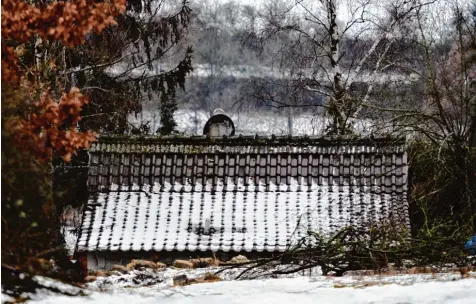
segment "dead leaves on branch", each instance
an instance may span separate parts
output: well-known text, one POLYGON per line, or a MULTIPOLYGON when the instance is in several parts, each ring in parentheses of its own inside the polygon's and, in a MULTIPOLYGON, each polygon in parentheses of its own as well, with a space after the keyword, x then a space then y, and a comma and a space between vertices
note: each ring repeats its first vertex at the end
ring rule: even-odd
POLYGON ((91 32, 99 33, 107 27, 116 24, 115 17, 124 12, 126 0, 108 0, 101 2, 94 0, 79 0, 54 2, 48 5, 35 6, 20 0, 4 0, 2 4, 1 20, 2 32, 2 80, 11 83, 18 83, 19 76, 13 74, 19 72, 17 58, 12 47, 5 44, 5 41, 16 45, 26 43, 33 38, 55 41, 60 41, 65 47, 73 47, 83 43, 87 34, 91 32))
POLYGON ((16 41, 24 43, 36 35, 48 40, 59 40, 66 46, 70 47, 79 45, 83 42, 87 33, 92 32, 100 32, 108 26, 116 24, 115 17, 125 11, 126 0, 112 0, 101 2, 93 0, 84 0, 62 1, 54 2, 48 5, 36 6, 17 0, 4 0, 2 3, 2 35, 4 39, 12 39, 16 41))
POLYGON ((51 97, 50 93, 44 93, 34 107, 35 109, 28 119, 20 121, 17 126, 18 138, 23 146, 26 144, 39 159, 44 160, 50 159, 54 151, 63 157, 68 163, 71 159, 72 155, 76 150, 89 147, 90 142, 95 141, 95 134, 91 132, 79 132, 75 126, 80 120, 80 115, 82 106, 88 103, 87 98, 81 94, 77 88, 73 88, 70 92, 62 96, 59 103, 51 97), (65 123, 70 127, 64 128, 65 123))
MULTIPOLYGON (((103 1, 87 0, 56 1, 49 4, 33 5, 24 1, 14 0, 3 0, 2 5, 1 19, 2 29, 2 57, 1 61, 2 85, 17 91, 27 89, 33 96, 32 89, 50 85, 42 83, 41 79, 27 80, 24 71, 32 67, 21 66, 18 50, 34 39, 59 42, 66 47, 73 47, 83 43, 88 33, 92 32, 99 33, 107 27, 116 24, 115 17, 124 12, 126 7, 126 0, 107 0, 103 1)), ((48 90, 41 95, 38 102, 23 101, 28 105, 28 112, 15 117, 11 117, 9 124, 17 133, 16 139, 24 149, 32 151, 39 160, 49 160, 54 152, 68 161, 76 150, 88 147, 90 142, 95 140, 95 135, 91 132, 81 132, 75 127, 79 121, 82 106, 88 103, 87 98, 80 93, 79 89, 75 88, 64 94, 57 101, 48 90)), ((3 102, 15 102, 12 100, 3 100, 3 102)))

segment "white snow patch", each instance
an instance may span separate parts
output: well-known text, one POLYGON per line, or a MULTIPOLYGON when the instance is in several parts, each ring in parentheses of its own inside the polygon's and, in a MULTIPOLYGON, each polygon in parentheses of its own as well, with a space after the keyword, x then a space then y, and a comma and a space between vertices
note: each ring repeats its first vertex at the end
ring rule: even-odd
POLYGON ((78 236, 75 232, 75 228, 70 226, 65 226, 61 228, 61 233, 62 233, 65 240, 65 244, 66 248, 68 251, 69 255, 73 255, 74 253, 75 248, 78 236))
MULTIPOLYGON (((424 275, 375 277, 381 282, 380 286, 373 286, 365 288, 335 288, 338 281, 359 282, 356 278, 348 277, 331 279, 323 277, 311 278, 306 277, 239 281, 226 281, 222 282, 197 284, 183 287, 167 288, 161 288, 157 286, 131 289, 114 290, 107 292, 92 291, 87 298, 81 297, 54 296, 35 300, 29 303, 64 303, 68 304, 77 303, 113 303, 117 304, 126 303, 183 303, 187 304, 230 303, 262 304, 269 303, 298 303, 302 304, 309 303, 338 303, 360 304, 369 303, 461 303, 459 304, 474 303, 474 292, 476 288, 476 279, 466 279, 454 281, 445 281, 445 276, 438 281, 424 275), (404 285, 408 282, 418 282, 411 285, 404 285)), ((451 275, 447 274, 446 279, 451 279, 451 275)))
POLYGON ((81 288, 64 283, 59 281, 52 278, 41 276, 37 276, 33 277, 33 281, 34 280, 42 286, 46 287, 47 288, 55 288, 62 292, 66 293, 75 294, 79 293, 81 290, 81 288))

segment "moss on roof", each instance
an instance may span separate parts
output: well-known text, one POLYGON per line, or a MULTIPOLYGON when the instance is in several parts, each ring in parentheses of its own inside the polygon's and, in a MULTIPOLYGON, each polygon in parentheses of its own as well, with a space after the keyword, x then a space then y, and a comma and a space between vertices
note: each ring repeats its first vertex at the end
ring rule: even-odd
POLYGON ((292 145, 315 145, 324 146, 347 145, 393 146, 400 146, 405 144, 405 138, 388 136, 384 137, 370 137, 348 136, 326 136, 320 137, 298 136, 271 136, 267 137, 257 136, 243 136, 223 137, 219 138, 202 136, 185 136, 181 135, 167 136, 154 136, 118 135, 99 136, 98 143, 148 145, 166 144, 179 145, 239 145, 266 146, 271 145, 275 146, 292 145))

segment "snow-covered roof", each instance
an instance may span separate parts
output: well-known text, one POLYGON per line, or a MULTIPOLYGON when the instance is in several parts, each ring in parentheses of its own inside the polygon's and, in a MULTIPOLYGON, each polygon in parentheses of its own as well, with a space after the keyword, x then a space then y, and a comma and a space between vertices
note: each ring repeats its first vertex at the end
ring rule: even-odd
POLYGON ((408 226, 408 205, 406 199, 407 162, 403 139, 317 138, 276 137, 268 138, 240 137, 217 139, 201 137, 140 137, 102 137, 90 150, 89 188, 90 198, 84 212, 77 251, 197 251, 284 251, 288 246, 311 230, 325 235, 349 225, 376 223, 386 220, 396 220, 408 226))

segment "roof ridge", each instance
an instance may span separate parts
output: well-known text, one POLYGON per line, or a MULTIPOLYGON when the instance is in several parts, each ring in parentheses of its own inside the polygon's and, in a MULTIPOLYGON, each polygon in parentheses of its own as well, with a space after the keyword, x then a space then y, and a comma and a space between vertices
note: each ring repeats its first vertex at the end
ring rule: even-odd
POLYGON ((229 137, 216 137, 198 136, 176 135, 168 136, 148 135, 144 136, 134 135, 99 135, 97 143, 124 144, 185 144, 228 145, 256 145, 256 146, 273 144, 278 145, 313 144, 317 144, 325 146, 342 145, 342 144, 399 146, 404 145, 406 141, 405 137, 379 136, 381 137, 365 137, 352 135, 326 136, 277 136, 273 135, 269 136, 245 136, 241 135, 229 137))

